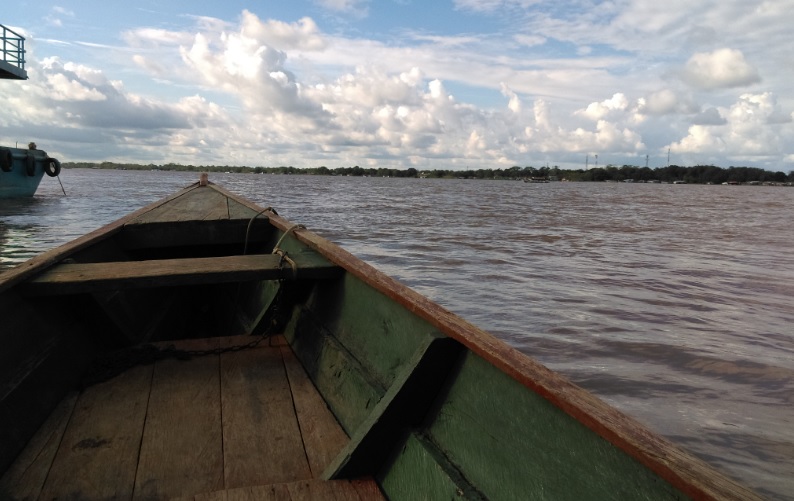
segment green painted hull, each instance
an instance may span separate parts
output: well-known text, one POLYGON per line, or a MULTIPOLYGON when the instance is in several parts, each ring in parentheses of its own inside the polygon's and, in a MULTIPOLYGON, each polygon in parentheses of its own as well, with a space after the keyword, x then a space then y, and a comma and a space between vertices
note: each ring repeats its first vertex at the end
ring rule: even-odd
MULTIPOLYGON (((65 396, 76 389, 97 355, 146 342, 281 332, 313 384, 346 436, 317 480, 372 478, 387 499, 753 499, 757 496, 548 369, 314 234, 217 187, 196 185, 0 275, 0 314, 4 319, 0 357, 0 471, 12 471, 21 451, 65 396)), ((7 477, 1 488, 14 490, 7 477)))

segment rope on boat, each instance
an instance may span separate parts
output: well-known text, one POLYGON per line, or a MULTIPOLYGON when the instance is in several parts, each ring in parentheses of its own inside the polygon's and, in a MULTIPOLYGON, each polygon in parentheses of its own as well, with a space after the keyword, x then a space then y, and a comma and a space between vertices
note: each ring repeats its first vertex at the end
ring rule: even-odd
POLYGON ((294 224, 285 231, 274 247, 272 254, 280 256, 280 260, 279 267, 282 268, 285 261, 291 266, 293 279, 297 279, 297 263, 289 257, 288 252, 280 248, 282 242, 289 234, 297 229, 306 229, 305 225, 298 224, 294 224))
POLYGON ((245 238, 244 243, 243 255, 247 255, 247 248, 249 240, 250 230, 254 220, 265 212, 271 212, 275 215, 279 215, 276 211, 272 206, 268 206, 268 207, 262 210, 253 216, 249 221, 247 226, 245 238))
POLYGON ((66 196, 66 193, 63 185, 60 179, 59 175, 56 177, 62 189, 63 194, 66 196))

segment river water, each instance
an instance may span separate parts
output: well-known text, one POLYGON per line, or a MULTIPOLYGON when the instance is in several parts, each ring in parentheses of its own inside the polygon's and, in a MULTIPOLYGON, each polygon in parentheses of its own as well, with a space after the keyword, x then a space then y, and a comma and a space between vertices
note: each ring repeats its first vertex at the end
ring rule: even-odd
MULTIPOLYGON (((209 179, 317 232, 577 383, 719 469, 772 499, 794 499, 794 188, 775 187, 576 183, 527 184, 523 182, 258 175, 252 174, 212 174, 209 179)), ((34 199, 0 201, 0 270, 74 238, 196 181, 196 173, 69 169, 61 173, 66 197, 56 179, 45 178, 34 199)))

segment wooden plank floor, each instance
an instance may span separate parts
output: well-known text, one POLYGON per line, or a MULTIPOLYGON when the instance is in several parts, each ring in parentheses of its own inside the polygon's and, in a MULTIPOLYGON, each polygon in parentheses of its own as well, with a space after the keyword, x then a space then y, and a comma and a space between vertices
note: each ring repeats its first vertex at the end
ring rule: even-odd
MULTIPOLYGON (((0 499, 125 499, 311 499, 316 495, 326 499, 382 499, 376 485, 371 480, 322 482, 317 477, 349 440, 283 339, 277 338, 252 349, 198 357, 187 361, 163 360, 153 365, 135 367, 109 381, 92 386, 79 394, 68 395, 0 480, 0 499)), ((182 341, 175 346, 184 349, 210 349, 245 343, 251 338, 240 337, 182 341)))

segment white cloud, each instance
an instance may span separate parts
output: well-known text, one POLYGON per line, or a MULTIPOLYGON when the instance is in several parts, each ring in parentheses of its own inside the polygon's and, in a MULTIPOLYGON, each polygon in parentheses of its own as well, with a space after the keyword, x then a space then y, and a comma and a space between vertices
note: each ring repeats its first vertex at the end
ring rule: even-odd
MULTIPOLYGON (((791 123, 791 118, 785 119, 786 115, 778 104, 775 96, 771 93, 753 94, 742 94, 738 101, 726 109, 719 109, 718 114, 722 120, 713 119, 714 125, 700 123, 689 128, 688 135, 670 146, 677 151, 685 153, 723 153, 745 158, 775 156, 789 153, 794 135, 794 131, 789 127, 782 133, 770 127, 770 123, 791 123)), ((715 118, 715 112, 709 112, 708 117, 715 118)))
POLYGON ((610 99, 599 102, 595 102, 588 105, 587 108, 579 113, 595 121, 599 120, 615 112, 625 112, 629 107, 629 101, 623 93, 616 93, 610 99))
POLYGON ((506 84, 502 83, 501 86, 501 91, 503 95, 509 98, 508 107, 513 113, 520 113, 522 108, 522 104, 520 99, 516 93, 509 88, 506 84))
MULTIPOLYGON (((197 16, 174 30, 141 26, 122 34, 128 48, 97 44, 79 46, 78 50, 107 55, 113 66, 30 59, 31 77, 24 92, 9 86, 0 87, 0 99, 6 106, 0 121, 0 136, 13 127, 22 128, 25 116, 35 115, 33 128, 64 137, 79 129, 108 139, 108 150, 171 160, 252 164, 251 158, 267 158, 266 163, 300 165, 383 165, 443 168, 524 164, 543 159, 562 163, 574 153, 599 152, 606 163, 610 157, 633 158, 668 144, 683 152, 706 154, 710 148, 727 158, 751 157, 766 148, 778 154, 777 162, 792 155, 785 145, 794 143, 791 121, 794 99, 786 86, 793 69, 781 63, 776 74, 754 46, 731 30, 716 29, 718 22, 747 9, 733 0, 693 7, 680 0, 664 6, 645 0, 632 0, 624 4, 602 3, 591 9, 559 9, 537 2, 460 0, 456 4, 459 16, 506 11, 511 22, 501 33, 419 33, 405 30, 397 41, 324 32, 313 19, 305 17, 293 22, 262 18, 245 10, 233 21, 197 16), (756 83, 752 93, 735 89, 756 83)), ((323 3, 336 12, 377 8, 370 2, 323 3)), ((748 28, 772 15, 758 15, 752 23, 746 16, 735 21, 748 28)), ((758 25, 772 40, 781 41, 776 29, 758 25)), ((40 43, 33 48, 41 53, 54 45, 40 43)))
POLYGON ((677 92, 672 89, 666 88, 651 93, 638 101, 637 112, 644 115, 651 115, 658 116, 676 114, 693 114, 698 112, 700 107, 694 102, 691 96, 677 92))
POLYGON ((276 20, 269 20, 263 21, 250 11, 244 10, 241 17, 241 35, 282 50, 298 49, 311 51, 324 49, 326 43, 317 25, 311 18, 305 17, 293 23, 288 23, 276 20))
POLYGON ((743 53, 739 50, 727 48, 723 48, 709 53, 696 53, 689 59, 680 74, 682 80, 695 88, 708 90, 713 89, 737 87, 745 87, 761 81, 757 69, 746 61, 743 53))

